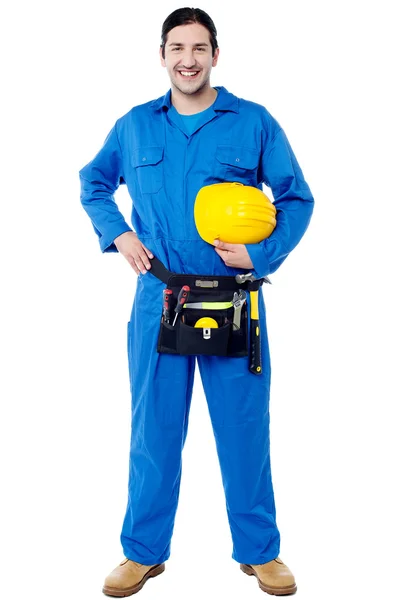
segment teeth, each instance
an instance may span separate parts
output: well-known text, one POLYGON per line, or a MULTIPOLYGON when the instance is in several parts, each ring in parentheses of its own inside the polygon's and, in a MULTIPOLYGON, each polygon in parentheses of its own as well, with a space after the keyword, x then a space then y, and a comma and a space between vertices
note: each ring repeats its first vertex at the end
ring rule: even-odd
POLYGON ((186 72, 180 71, 180 73, 184 76, 194 76, 198 73, 196 72, 186 72))

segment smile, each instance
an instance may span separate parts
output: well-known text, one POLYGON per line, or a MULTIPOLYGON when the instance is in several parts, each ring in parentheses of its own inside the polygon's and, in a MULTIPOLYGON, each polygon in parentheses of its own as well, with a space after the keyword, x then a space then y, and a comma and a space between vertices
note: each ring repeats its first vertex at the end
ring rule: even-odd
POLYGON ((179 73, 182 77, 189 78, 194 78, 198 75, 199 71, 179 71, 179 73))

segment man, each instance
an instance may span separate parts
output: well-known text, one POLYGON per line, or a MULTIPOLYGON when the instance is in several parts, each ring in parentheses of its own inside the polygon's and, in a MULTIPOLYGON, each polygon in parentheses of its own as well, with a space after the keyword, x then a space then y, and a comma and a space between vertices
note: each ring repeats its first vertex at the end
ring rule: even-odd
POLYGON ((251 270, 257 279, 274 272, 297 244, 307 228, 313 209, 313 199, 283 130, 263 106, 237 97, 222 87, 210 87, 210 72, 217 64, 219 53, 213 20, 201 9, 183 8, 173 12, 163 23, 160 59, 170 78, 171 88, 165 96, 135 107, 115 123, 102 148, 92 161, 81 170, 82 204, 90 217, 103 252, 120 251, 138 275, 137 288, 128 329, 129 368, 132 398, 132 428, 127 509, 122 528, 121 541, 125 558, 106 578, 103 593, 113 596, 128 596, 140 590, 147 579, 161 573, 169 556, 180 485, 182 449, 186 438, 196 359, 198 363, 214 431, 226 498, 227 511, 233 542, 233 559, 239 562, 243 571, 256 576, 262 590, 275 595, 291 594, 296 591, 295 577, 279 557, 280 537, 277 525, 270 466, 269 425, 270 362, 263 295, 259 293, 259 312, 261 335, 262 374, 255 377, 248 369, 248 358, 231 359, 217 356, 164 354, 156 351, 165 284, 151 274, 151 259, 155 256, 173 273, 233 275, 251 270), (206 243, 200 237, 195 226, 193 210, 196 195, 203 186, 223 181, 238 181, 262 189, 262 182, 272 188, 277 214, 277 226, 270 237, 258 244, 229 244, 221 240, 218 247, 206 243), (133 200, 132 222, 134 233, 118 209, 113 196, 120 183, 125 183, 133 200))

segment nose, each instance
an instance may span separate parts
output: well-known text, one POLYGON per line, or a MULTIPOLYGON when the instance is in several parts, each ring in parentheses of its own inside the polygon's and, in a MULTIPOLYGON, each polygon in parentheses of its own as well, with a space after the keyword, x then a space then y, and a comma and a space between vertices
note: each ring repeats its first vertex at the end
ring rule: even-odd
POLYGON ((185 68, 189 69, 194 67, 196 63, 196 60, 193 53, 193 50, 187 49, 186 49, 183 54, 182 61, 182 66, 185 68))

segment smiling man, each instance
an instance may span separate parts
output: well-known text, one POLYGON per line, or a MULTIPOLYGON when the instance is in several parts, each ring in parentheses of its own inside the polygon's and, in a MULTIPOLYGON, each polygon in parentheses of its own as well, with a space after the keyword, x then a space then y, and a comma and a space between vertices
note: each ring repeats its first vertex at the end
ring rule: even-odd
MULTIPOLYGON (((233 544, 232 557, 246 574, 255 575, 262 590, 274 595, 293 594, 296 590, 295 577, 279 557, 280 537, 277 525, 270 461, 269 418, 270 362, 263 294, 259 294, 259 326, 261 333, 262 371, 255 376, 248 369, 248 358, 157 352, 160 313, 165 285, 156 272, 157 259, 172 273, 209 275, 226 281, 250 270, 257 281, 276 271, 306 232, 313 210, 313 198, 282 127, 262 105, 237 97, 222 86, 210 86, 211 72, 219 57, 215 24, 201 9, 181 8, 169 15, 163 24, 160 51, 161 64, 167 71, 172 86, 164 96, 137 106, 117 120, 97 155, 80 171, 82 203, 90 218, 103 252, 121 252, 139 277, 128 328, 128 350, 132 403, 132 413, 128 500, 120 538, 125 558, 106 578, 102 592, 111 596, 128 596, 140 590, 148 579, 162 573, 169 558, 182 470, 182 450, 186 439, 195 368, 198 364, 212 423, 220 465, 233 544), (278 222, 270 237, 256 244, 206 243, 198 234, 194 219, 194 200, 202 187, 228 180, 261 189, 264 183, 272 189, 278 222), (135 231, 127 224, 113 197, 120 183, 126 184, 133 201, 132 222, 135 231)), ((193 580, 207 577, 202 565, 192 573, 193 580)))
POLYGON ((161 64, 166 68, 172 87, 173 105, 180 114, 187 115, 193 115, 209 107, 216 99, 217 91, 210 86, 210 77, 212 68, 216 66, 220 49, 215 47, 215 43, 210 37, 208 29, 199 23, 190 23, 185 25, 177 26, 167 33, 167 42, 161 45, 160 52, 161 64))

